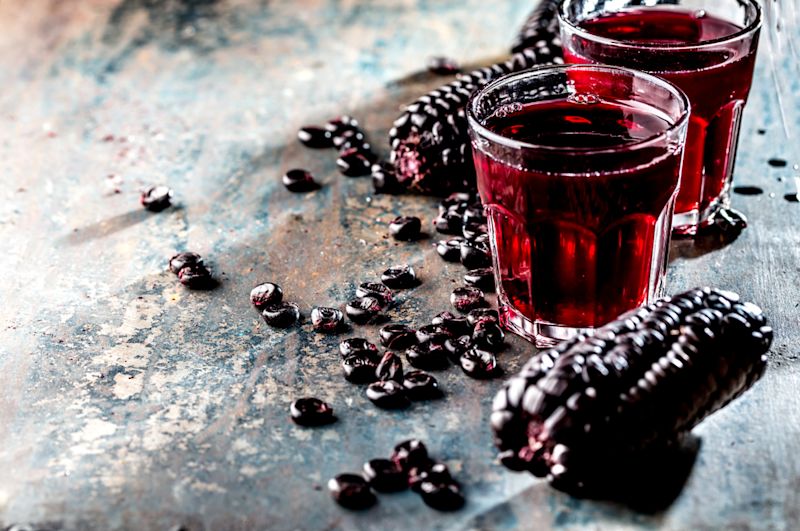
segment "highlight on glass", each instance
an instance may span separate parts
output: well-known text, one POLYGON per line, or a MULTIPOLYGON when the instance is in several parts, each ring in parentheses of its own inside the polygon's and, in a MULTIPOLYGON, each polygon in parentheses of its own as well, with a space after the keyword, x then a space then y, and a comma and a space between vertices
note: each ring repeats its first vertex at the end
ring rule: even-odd
POLYGON ((617 67, 594 65, 560 65, 539 68, 503 77, 476 92, 466 105, 480 196, 487 210, 501 316, 504 326, 543 347, 608 322, 621 313, 653 300, 663 292, 669 241, 690 105, 684 94, 666 81, 644 73, 617 67))
POLYGON ((751 86, 761 23, 761 9, 756 0, 653 0, 644 5, 638 0, 599 2, 592 0, 564 0, 559 13, 563 48, 566 63, 595 63, 622 66, 644 71, 669 80, 686 93, 692 106, 681 181, 674 222, 676 233, 691 235, 696 233, 698 226, 712 221, 719 208, 730 206, 730 192, 742 112, 751 86))

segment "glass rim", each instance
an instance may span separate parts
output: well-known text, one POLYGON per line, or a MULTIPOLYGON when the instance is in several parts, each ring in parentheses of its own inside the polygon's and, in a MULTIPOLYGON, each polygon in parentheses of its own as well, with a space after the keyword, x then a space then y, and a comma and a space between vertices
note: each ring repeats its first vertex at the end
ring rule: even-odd
POLYGON ((479 135, 495 143, 514 149, 538 150, 556 153, 574 153, 584 155, 598 155, 635 150, 647 147, 665 138, 674 131, 683 127, 688 123, 691 107, 690 101, 683 91, 670 82, 656 76, 640 71, 624 67, 599 64, 554 64, 540 66, 503 76, 473 92, 466 105, 468 126, 479 135), (682 103, 681 115, 663 131, 646 138, 622 145, 601 148, 539 145, 519 140, 493 132, 484 126, 475 114, 474 106, 481 95, 511 81, 531 76, 539 76, 549 73, 565 72, 571 70, 600 71, 611 73, 621 73, 645 80, 667 90, 682 103))
MULTIPOLYGON (((755 9, 756 16, 752 22, 736 32, 725 36, 707 40, 694 44, 658 44, 634 43, 597 35, 586 30, 574 23, 567 17, 566 8, 573 0, 563 0, 557 12, 559 23, 568 27, 577 34, 584 38, 599 43, 628 49, 639 50, 689 51, 698 50, 739 41, 756 32, 762 25, 762 9, 760 3, 756 0, 740 0, 755 9)), ((646 9, 654 6, 638 6, 646 9)), ((668 7, 674 4, 664 4, 668 7)))

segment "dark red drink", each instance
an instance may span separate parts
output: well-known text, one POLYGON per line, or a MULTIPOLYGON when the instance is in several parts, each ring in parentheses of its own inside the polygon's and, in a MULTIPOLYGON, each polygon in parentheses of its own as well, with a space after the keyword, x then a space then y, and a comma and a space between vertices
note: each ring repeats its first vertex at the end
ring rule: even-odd
POLYGON ((484 203, 490 209, 502 286, 512 305, 529 319, 584 328, 602 325, 627 310, 643 304, 653 292, 665 266, 665 255, 650 257, 656 241, 668 238, 670 204, 678 185, 681 154, 663 145, 643 148, 634 154, 618 149, 664 133, 671 125, 662 117, 617 103, 596 103, 588 105, 559 101, 529 104, 516 113, 487 121, 485 125, 491 131, 526 143, 582 149, 611 148, 601 175, 567 173, 571 164, 567 157, 553 157, 545 171, 517 168, 496 160, 479 151, 476 155, 479 188, 484 203))
POLYGON ((672 214, 680 176, 682 151, 688 119, 688 102, 675 88, 651 76, 615 67, 551 67, 549 76, 540 69, 510 77, 505 88, 502 80, 484 89, 485 96, 474 96, 469 108, 479 191, 490 221, 499 298, 505 325, 542 346, 573 335, 577 330, 597 327, 659 295, 663 287, 672 214))
MULTIPOLYGON (((706 11, 690 10, 675 6, 632 7, 613 12, 592 15, 576 22, 577 32, 567 24, 562 24, 565 59, 571 63, 601 63, 628 67, 657 75, 674 83, 688 95, 692 107, 680 188, 676 205, 676 227, 682 232, 693 233, 698 222, 704 221, 721 206, 727 203, 738 137, 740 117, 751 86, 758 38, 757 30, 747 38, 741 37, 744 27, 706 11)), ((721 5, 732 0, 722 0, 721 5)))

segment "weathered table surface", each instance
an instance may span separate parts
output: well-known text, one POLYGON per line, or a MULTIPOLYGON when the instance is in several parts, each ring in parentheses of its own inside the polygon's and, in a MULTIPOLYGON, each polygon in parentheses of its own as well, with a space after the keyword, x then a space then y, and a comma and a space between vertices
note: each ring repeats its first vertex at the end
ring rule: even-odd
MULTIPOLYGON (((395 245, 384 238, 386 220, 401 211, 432 219, 433 199, 372 195, 369 180, 339 177, 331 153, 306 151, 293 139, 297 127, 348 112, 359 118, 380 146, 399 105, 438 81, 409 81, 432 52, 477 62, 504 54, 531 2, 425 1, 74 0, 0 2, 0 177, 1 299, 0 312, 0 524, 27 522, 56 529, 314 529, 461 529, 659 527, 674 529, 797 529, 800 524, 800 333, 799 329, 800 205, 783 199, 795 187, 797 71, 789 51, 771 65, 767 39, 763 40, 754 94, 746 112, 736 183, 761 187, 765 193, 733 198, 753 224, 731 245, 674 243, 669 278, 671 291, 704 284, 735 290, 764 306, 776 331, 771 368, 755 389, 695 430, 703 442, 690 477, 677 500, 661 512, 642 513, 620 504, 573 499, 528 476, 509 473, 495 463, 487 421, 490 399, 502 382, 473 382, 454 369, 439 374, 448 397, 398 413, 380 412, 340 376, 335 338, 315 336, 308 324, 286 333, 266 328, 248 304, 248 290, 259 281, 276 280, 307 314, 311 304, 343 304, 359 281, 374 278, 388 264, 410 262, 421 272, 423 286, 403 294, 390 316, 397 321, 421 325, 447 306, 447 296, 463 269, 441 263, 429 243, 395 245), (365 458, 386 455, 397 440, 421 436, 463 481, 469 504, 459 512, 445 515, 426 508, 413 493, 383 496, 375 509, 357 515, 338 508, 320 487, 335 473, 359 469, 365 458), (188 292, 165 269, 167 257, 182 249, 196 250, 213 262, 222 286, 211 292, 188 292), (332 401, 341 419, 335 426, 313 430, 294 427, 286 417, 290 400, 309 393, 332 401), (141 185, 163 182, 173 185, 180 205, 160 214, 145 213, 136 203, 141 185), (296 165, 313 170, 325 186, 313 195, 291 195, 279 183, 281 172, 296 165), (772 156, 789 160, 785 169, 767 166, 772 156), (781 122, 777 94, 782 97, 786 122, 781 122)), ((514 372, 533 350, 517 338, 500 362, 514 372)), ((375 339, 374 327, 357 331, 375 339)))

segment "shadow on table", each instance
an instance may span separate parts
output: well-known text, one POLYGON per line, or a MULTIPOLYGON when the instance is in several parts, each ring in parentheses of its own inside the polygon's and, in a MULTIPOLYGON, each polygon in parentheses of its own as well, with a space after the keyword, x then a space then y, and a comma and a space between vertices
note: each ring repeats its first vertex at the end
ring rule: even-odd
POLYGON ((646 459, 636 459, 620 464, 614 462, 600 463, 601 475, 596 478, 596 491, 579 493, 555 490, 543 481, 538 481, 532 486, 514 495, 508 496, 472 517, 466 528, 475 529, 516 529, 522 521, 528 523, 553 519, 557 527, 603 527, 601 521, 634 522, 639 526, 659 525, 662 515, 679 496, 690 474, 700 447, 700 439, 689 435, 678 444, 649 454, 646 459))
POLYGON ((180 211, 184 208, 179 205, 174 205, 162 213, 156 213, 150 212, 142 208, 116 215, 88 225, 83 227, 73 229, 73 232, 58 239, 57 244, 79 245, 95 239, 103 238, 128 228, 149 218, 156 215, 169 215, 180 211))
POLYGON ((688 238, 673 237, 670 255, 670 262, 679 257, 684 258, 697 258, 706 254, 723 248, 737 240, 739 236, 748 225, 746 215, 735 209, 727 207, 719 210, 709 219, 710 223, 700 227, 696 236, 688 238))
POLYGON ((687 259, 693 259, 701 257, 707 254, 724 248, 731 244, 738 239, 740 233, 730 234, 714 231, 711 231, 699 234, 693 238, 679 238, 673 237, 670 247, 669 260, 670 263, 680 258, 687 259))
MULTIPOLYGON (((647 452, 647 454, 631 459, 624 463, 612 463, 602 467, 593 488, 574 494, 585 499, 622 505, 637 512, 654 515, 667 509, 679 495, 690 475, 701 445, 701 439, 689 434, 677 444, 647 452)), ((566 489, 567 494, 573 494, 566 489)))

